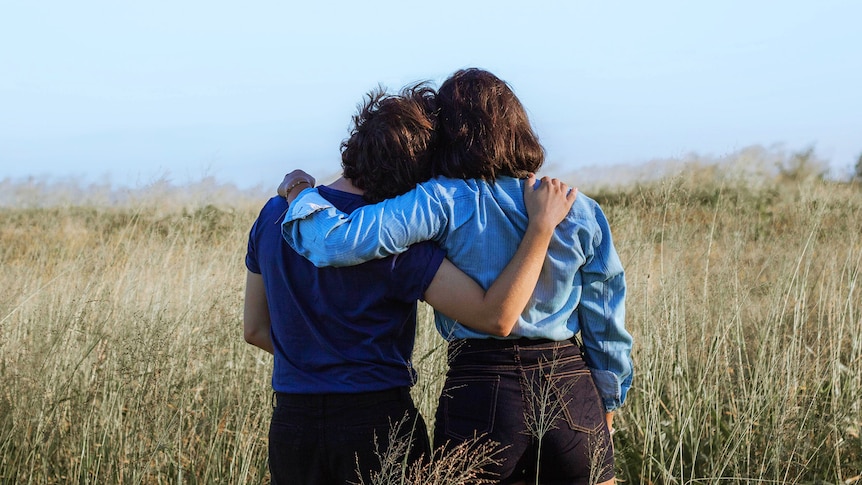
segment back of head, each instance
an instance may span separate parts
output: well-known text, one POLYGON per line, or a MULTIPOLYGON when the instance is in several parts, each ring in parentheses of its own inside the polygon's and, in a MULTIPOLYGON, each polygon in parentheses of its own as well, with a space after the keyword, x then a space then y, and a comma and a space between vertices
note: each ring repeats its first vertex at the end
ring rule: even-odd
POLYGON ((422 83, 403 89, 398 95, 388 94, 381 89, 370 92, 353 119, 353 126, 350 137, 341 144, 343 174, 356 187, 364 190, 364 198, 372 203, 407 192, 420 182, 431 178, 430 153, 436 135, 434 119, 431 115, 434 99, 434 91, 422 83))
POLYGON ((488 71, 473 68, 457 71, 442 84, 437 93, 438 121, 438 145, 432 160, 434 175, 441 175, 452 178, 478 178, 493 181, 499 176, 525 177, 529 172, 537 172, 544 160, 544 151, 531 127, 527 114, 517 97, 506 83, 488 71))

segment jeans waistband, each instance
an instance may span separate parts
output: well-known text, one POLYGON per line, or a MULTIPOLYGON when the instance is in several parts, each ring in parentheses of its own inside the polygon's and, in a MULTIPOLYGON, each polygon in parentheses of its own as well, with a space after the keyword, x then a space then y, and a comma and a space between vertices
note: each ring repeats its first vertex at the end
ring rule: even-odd
POLYGON ((357 393, 299 394, 274 391, 272 397, 272 404, 274 408, 280 405, 311 406, 325 407, 327 406, 366 405, 395 400, 410 399, 409 387, 398 387, 385 390, 357 393))
POLYGON ((508 349, 518 347, 530 347, 544 345, 548 346, 555 345, 562 347, 574 345, 572 340, 557 341, 549 339, 533 339, 523 337, 514 339, 499 339, 495 338, 481 339, 457 339, 449 342, 450 349, 457 348, 476 350, 508 349))

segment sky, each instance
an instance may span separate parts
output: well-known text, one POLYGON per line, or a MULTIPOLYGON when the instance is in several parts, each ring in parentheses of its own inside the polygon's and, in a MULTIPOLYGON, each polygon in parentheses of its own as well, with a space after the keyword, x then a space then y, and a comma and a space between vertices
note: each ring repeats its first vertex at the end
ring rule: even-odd
POLYGON ((754 145, 794 151, 812 147, 838 174, 849 173, 862 152, 862 3, 854 0, 672 1, 467 1, 405 2, 401 1, 331 2, 183 0, 113 1, 0 0, 0 180, 36 178, 102 182, 137 187, 166 179, 179 184, 210 178, 244 187, 277 185, 284 173, 298 167, 324 179, 340 172, 339 143, 348 135, 351 118, 366 92, 380 85, 392 90, 426 79, 437 87, 449 74, 463 67, 481 67, 507 81, 524 105, 547 153, 546 173, 578 171, 685 157, 693 153, 718 158, 754 145))

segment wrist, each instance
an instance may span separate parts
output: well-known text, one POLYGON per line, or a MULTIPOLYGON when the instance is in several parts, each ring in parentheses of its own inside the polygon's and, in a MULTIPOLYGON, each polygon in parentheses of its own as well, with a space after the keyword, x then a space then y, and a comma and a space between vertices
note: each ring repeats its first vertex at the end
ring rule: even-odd
MULTIPOLYGON (((313 185, 308 181, 304 179, 300 179, 290 185, 285 189, 283 197, 290 202, 290 197, 291 193, 298 189, 302 190, 306 188, 313 187, 313 185)), ((297 194, 300 192, 296 192, 297 194)))
POLYGON ((537 219, 529 219, 528 224, 526 232, 538 236, 543 236, 550 237, 553 233, 557 225, 551 225, 541 222, 537 219))

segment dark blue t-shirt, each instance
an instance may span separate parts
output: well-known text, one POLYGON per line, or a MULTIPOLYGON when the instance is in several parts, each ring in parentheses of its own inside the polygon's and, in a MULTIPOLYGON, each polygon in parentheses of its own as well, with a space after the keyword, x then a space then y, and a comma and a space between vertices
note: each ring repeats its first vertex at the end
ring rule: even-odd
MULTIPOLYGON (((268 302, 274 351, 273 389, 287 393, 350 393, 374 391, 412 385, 416 378, 411 361, 416 325, 416 307, 445 257, 445 252, 434 243, 421 243, 413 246, 405 253, 351 267, 333 268, 318 268, 290 248, 281 237, 281 222, 288 205, 282 197, 273 197, 265 205, 250 232, 246 264, 248 270, 262 275, 268 302)), ((320 194, 340 210, 349 213, 367 203, 360 196, 319 186, 320 194)))

